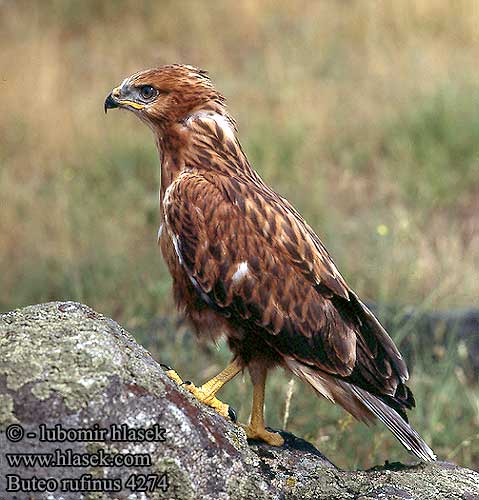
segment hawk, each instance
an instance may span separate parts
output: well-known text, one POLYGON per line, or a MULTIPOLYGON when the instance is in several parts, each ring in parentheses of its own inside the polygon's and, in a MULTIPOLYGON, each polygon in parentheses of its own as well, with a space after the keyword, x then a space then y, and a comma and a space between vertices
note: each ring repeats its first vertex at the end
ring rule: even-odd
MULTIPOLYGON (((383 327, 344 280, 320 239, 295 208, 266 184, 251 166, 238 140, 236 123, 226 109, 224 97, 216 90, 206 72, 191 66, 174 64, 138 72, 126 78, 105 99, 104 109, 121 108, 131 111, 153 131, 161 162, 161 184, 160 189, 161 223, 158 239, 162 254, 172 276, 175 301, 200 335, 213 339, 225 333, 234 358, 223 371, 200 387, 190 383, 187 387, 199 400, 215 408, 221 415, 233 417, 230 407, 215 397, 218 389, 247 367, 254 385, 250 422, 245 428, 248 437, 278 446, 283 444, 282 435, 266 430, 263 414, 265 383, 268 370, 280 365, 310 385, 323 397, 342 406, 358 420, 368 423, 379 418, 408 450, 424 461, 434 461, 435 454, 408 422, 406 411, 415 406, 413 394, 406 384, 408 371, 402 356, 383 327)), ((169 368, 166 373, 179 384, 183 380, 169 368)))

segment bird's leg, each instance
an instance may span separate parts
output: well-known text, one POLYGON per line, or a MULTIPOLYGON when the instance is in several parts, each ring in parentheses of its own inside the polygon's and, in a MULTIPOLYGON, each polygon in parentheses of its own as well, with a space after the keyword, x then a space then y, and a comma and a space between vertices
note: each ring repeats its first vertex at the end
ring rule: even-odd
POLYGON ((179 376, 174 370, 170 369, 165 372, 168 377, 183 386, 197 398, 201 402, 213 408, 224 417, 228 417, 235 422, 236 416, 233 408, 219 400, 215 396, 222 386, 232 379, 242 370, 242 364, 236 359, 216 376, 204 383, 201 387, 196 387, 192 382, 183 382, 179 376))
POLYGON ((250 372, 253 384, 253 399, 251 415, 249 424, 244 426, 248 439, 254 439, 261 440, 272 446, 281 446, 285 443, 283 437, 278 433, 267 431, 264 424, 264 403, 265 387, 267 371, 266 367, 262 366, 255 366, 254 369, 250 368, 250 372))

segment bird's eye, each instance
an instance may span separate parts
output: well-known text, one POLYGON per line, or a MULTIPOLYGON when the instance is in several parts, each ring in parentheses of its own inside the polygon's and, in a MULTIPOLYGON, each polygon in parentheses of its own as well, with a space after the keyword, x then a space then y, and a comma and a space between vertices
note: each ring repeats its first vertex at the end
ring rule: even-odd
POLYGON ((145 85, 140 88, 140 92, 141 96, 144 100, 150 100, 156 96, 157 95, 157 91, 154 87, 147 85, 145 85))

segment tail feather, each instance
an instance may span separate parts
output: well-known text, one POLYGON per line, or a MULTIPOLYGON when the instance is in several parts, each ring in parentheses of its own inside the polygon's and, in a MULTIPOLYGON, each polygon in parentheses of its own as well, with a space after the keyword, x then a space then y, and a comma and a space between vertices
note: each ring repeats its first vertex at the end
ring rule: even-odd
POLYGON ((338 403, 357 419, 367 424, 377 419, 381 420, 406 449, 422 460, 428 462, 436 460, 436 456, 429 446, 401 415, 379 398, 363 389, 340 379, 319 371, 288 356, 285 361, 289 369, 300 378, 308 383, 321 395, 334 403, 338 403))
POLYGON ((402 418, 399 414, 380 399, 361 388, 348 384, 355 395, 378 419, 382 421, 407 450, 414 454, 423 461, 430 462, 436 460, 436 456, 432 450, 413 427, 402 418))

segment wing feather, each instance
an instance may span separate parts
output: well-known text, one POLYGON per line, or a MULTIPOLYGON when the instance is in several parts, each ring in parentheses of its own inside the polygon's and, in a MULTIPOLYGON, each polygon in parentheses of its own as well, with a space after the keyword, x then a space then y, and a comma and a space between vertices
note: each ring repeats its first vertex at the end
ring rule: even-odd
MULTIPOLYGON (((180 175, 172 188, 165 206, 166 226, 176 243, 182 264, 196 288, 217 309, 263 335, 273 348, 283 355, 292 357, 315 368, 343 378, 374 393, 394 397, 397 388, 407 377, 407 369, 393 342, 374 317, 349 289, 319 239, 289 203, 265 186, 261 189, 256 182, 245 183, 242 179, 186 172, 180 175), (232 279, 237 267, 242 261, 247 263, 248 271, 240 282, 232 279)), ((412 405, 414 400, 407 399, 400 404, 412 405)))

